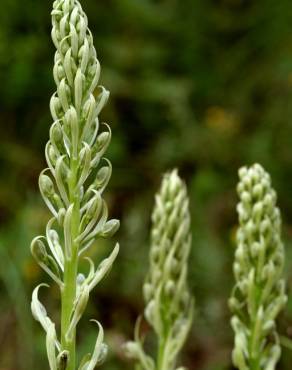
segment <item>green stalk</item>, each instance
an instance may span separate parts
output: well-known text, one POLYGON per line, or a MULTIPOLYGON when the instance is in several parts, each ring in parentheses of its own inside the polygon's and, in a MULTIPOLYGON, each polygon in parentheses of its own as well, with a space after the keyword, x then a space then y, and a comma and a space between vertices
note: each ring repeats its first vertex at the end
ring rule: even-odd
POLYGON ((254 317, 252 320, 252 328, 251 337, 249 345, 250 361, 250 370, 260 370, 260 360, 259 353, 257 350, 256 345, 257 347, 256 336, 256 331, 257 333, 256 324, 256 320, 254 317))
POLYGON ((76 333, 76 329, 74 329, 74 333, 71 340, 67 341, 65 336, 70 324, 70 320, 71 312, 73 311, 74 303, 76 296, 76 289, 77 267, 77 262, 76 253, 74 253, 71 260, 66 261, 65 265, 64 276, 64 288, 62 292, 61 298, 62 302, 61 321, 61 344, 63 349, 68 351, 70 354, 68 366, 66 370, 75 370, 75 351, 76 333))
POLYGON ((167 354, 166 350, 167 338, 161 338, 159 342, 158 352, 157 363, 157 370, 169 370, 171 369, 167 369, 166 364, 167 366, 167 354))
POLYGON ((79 247, 78 243, 74 242, 79 233, 80 217, 80 200, 78 190, 76 193, 77 174, 78 162, 77 158, 72 158, 71 165, 71 171, 72 175, 71 180, 69 183, 69 188, 70 202, 74 205, 72 213, 71 226, 71 232, 73 244, 72 245, 72 258, 65 261, 64 270, 64 287, 61 296, 61 303, 62 307, 61 314, 61 344, 63 349, 68 351, 70 355, 68 365, 66 370, 75 370, 76 348, 76 328, 74 328, 74 332, 71 340, 67 340, 65 335, 70 325, 71 314, 74 308, 74 304, 76 297, 77 286, 78 258, 78 253, 79 247))
POLYGON ((256 282, 255 281, 255 285, 253 288, 253 296, 252 294, 253 307, 251 311, 250 325, 251 329, 251 333, 248 347, 250 356, 250 370, 260 370, 260 355, 258 349, 258 343, 259 337, 258 337, 260 329, 258 326, 257 318, 257 314, 259 309, 259 307, 261 300, 260 288, 256 282))

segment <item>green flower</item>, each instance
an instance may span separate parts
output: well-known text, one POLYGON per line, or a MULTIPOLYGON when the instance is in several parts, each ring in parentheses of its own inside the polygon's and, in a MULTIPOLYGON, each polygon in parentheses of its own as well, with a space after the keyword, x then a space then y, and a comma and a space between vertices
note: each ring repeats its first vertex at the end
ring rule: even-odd
POLYGON ((238 192, 240 199, 237 209, 239 218, 239 228, 237 234, 237 246, 233 268, 236 282, 230 301, 230 305, 233 316, 231 321, 235 336, 233 355, 234 365, 241 370, 274 370, 280 357, 281 351, 275 321, 279 313, 286 304, 285 284, 282 275, 284 260, 284 250, 281 238, 281 223, 280 212, 276 205, 276 192, 272 189, 269 175, 260 165, 256 164, 249 168, 244 167, 239 170, 240 181, 238 185, 238 192))
POLYGON ((139 322, 137 323, 135 333, 135 341, 127 343, 126 348, 129 356, 136 359, 140 364, 141 368, 147 370, 153 369, 162 370, 175 370, 177 357, 185 341, 191 326, 193 315, 193 300, 189 292, 187 284, 187 266, 191 243, 190 222, 189 205, 186 187, 178 175, 176 169, 174 171, 165 175, 159 192, 156 196, 152 219, 150 258, 150 267, 143 289, 146 306, 145 311, 145 317, 156 333, 159 344, 156 367, 151 358, 144 353, 139 336, 139 322))
MULTIPOLYGON (((111 267, 117 255, 119 248, 118 244, 109 256, 96 269, 93 262, 88 258, 90 268, 87 277, 78 273, 79 260, 98 237, 109 238, 116 232, 119 226, 119 220, 108 220, 108 210, 103 194, 111 175, 111 163, 107 160, 101 161, 111 139, 111 132, 107 124, 100 125, 99 115, 110 94, 102 86, 98 86, 100 66, 93 43, 92 35, 87 25, 87 18, 78 0, 56 0, 53 5, 52 18, 52 38, 56 49, 53 73, 57 89, 51 99, 50 106, 53 122, 50 131, 50 139, 46 145, 45 154, 48 167, 39 176, 39 187, 45 202, 52 214, 46 229, 46 235, 34 238, 31 245, 32 254, 40 265, 60 287, 62 304, 61 317, 61 333, 59 341, 54 325, 47 315, 45 308, 38 299, 39 285, 34 291, 32 301, 32 311, 35 318, 41 323, 47 334, 47 352, 51 370, 75 370, 75 347, 76 327, 86 308, 90 292, 101 280, 111 267)), ((81 361, 80 370, 92 370, 104 359, 106 352, 106 346, 103 342, 103 330, 99 323, 99 332, 93 355, 87 356, 81 361)))

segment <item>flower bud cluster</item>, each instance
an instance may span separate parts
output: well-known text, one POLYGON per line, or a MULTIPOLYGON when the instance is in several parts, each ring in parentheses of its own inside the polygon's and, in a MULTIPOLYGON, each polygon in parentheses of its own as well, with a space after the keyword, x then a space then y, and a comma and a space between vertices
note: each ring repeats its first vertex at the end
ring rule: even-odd
MULTIPOLYGON (((176 169, 164 176, 160 191, 157 195, 152 216, 152 224, 149 272, 143 287, 145 303, 145 317, 154 330, 160 341, 166 344, 161 368, 171 370, 175 368, 176 358, 184 343, 192 323, 193 311, 193 301, 187 286, 187 266, 191 243, 190 220, 189 205, 186 187, 178 175, 176 169)), ((127 348, 129 355, 141 361, 141 345, 136 334, 135 342, 130 342, 127 348)))
MULTIPOLYGON (((40 174, 39 185, 42 196, 53 216, 48 223, 45 236, 36 237, 31 244, 31 251, 40 266, 64 289, 63 277, 66 263, 74 260, 73 256, 81 256, 98 237, 110 238, 119 228, 119 220, 108 220, 108 210, 102 195, 111 175, 111 163, 105 159, 104 165, 99 166, 111 139, 111 132, 108 125, 103 124, 104 130, 100 130, 99 114, 108 100, 109 92, 103 87, 98 85, 100 73, 100 66, 93 43, 92 35, 88 27, 87 18, 78 0, 57 0, 53 3, 52 18, 52 39, 56 49, 53 73, 57 89, 50 102, 50 110, 54 121, 50 129, 50 138, 46 146, 45 153, 48 167, 40 174)), ((90 272, 78 288, 69 328, 64 338, 72 338, 77 324, 86 306, 89 293, 110 268, 118 252, 118 244, 109 257, 104 260, 96 270, 90 259, 90 272)), ((51 346, 47 346, 51 369, 54 369, 58 359, 52 358, 54 351, 51 346)), ((52 342, 51 337, 57 343, 55 331, 52 326, 46 326, 48 337, 47 341, 52 342)), ((94 369, 94 356, 82 368, 82 370, 94 369)), ((61 356, 62 347, 58 346, 59 358, 64 362, 65 355, 61 356)), ((67 361, 71 354, 67 354, 67 361)), ((33 305, 38 305, 36 300, 33 305)), ((39 315, 33 315, 39 319, 39 315)), ((44 311, 40 309, 39 314, 44 311)))
POLYGON ((237 232, 237 245, 233 267, 236 284, 229 302, 233 316, 231 321, 235 336, 235 341, 233 353, 233 363, 240 370, 258 369, 267 370, 274 370, 280 356, 281 351, 275 323, 278 314, 284 306, 287 300, 284 281, 282 275, 284 260, 284 250, 281 238, 281 223, 280 212, 276 205, 276 192, 272 189, 270 176, 258 163, 249 168, 244 167, 240 169, 239 174, 240 180, 237 188, 240 199, 237 209, 239 220, 239 228, 237 232))

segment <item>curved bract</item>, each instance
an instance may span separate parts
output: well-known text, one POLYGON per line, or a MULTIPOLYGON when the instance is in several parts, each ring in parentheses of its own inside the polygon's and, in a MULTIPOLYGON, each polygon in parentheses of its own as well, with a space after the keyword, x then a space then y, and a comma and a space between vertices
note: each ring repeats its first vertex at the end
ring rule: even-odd
POLYGON ((177 357, 185 341, 192 322, 194 305, 187 286, 187 268, 191 242, 189 205, 186 187, 178 175, 176 169, 164 176, 160 190, 156 196, 152 219, 150 258, 150 268, 143 288, 145 303, 145 317, 157 335, 159 345, 156 364, 154 360, 144 353, 141 341, 139 337, 139 319, 136 325, 135 336, 135 341, 127 343, 126 348, 129 356, 136 359, 143 370, 175 370, 177 357))
MULTIPOLYGON (((104 87, 98 85, 100 73, 100 66, 93 43, 92 35, 87 25, 87 18, 78 0, 58 0, 53 3, 52 18, 52 39, 56 48, 53 73, 57 89, 50 102, 51 113, 54 121, 50 129, 50 138, 44 150, 48 167, 40 174, 39 185, 42 196, 52 215, 47 225, 45 236, 37 236, 31 243, 31 252, 39 264, 60 287, 62 304, 61 321, 61 337, 58 341, 55 326, 49 318, 43 306, 38 299, 38 286, 33 294, 32 307, 34 316, 42 325, 47 333, 47 350, 51 369, 75 370, 75 345, 76 327, 86 307, 90 292, 109 270, 117 255, 119 247, 117 245, 109 256, 95 269, 93 261, 89 259, 90 269, 87 277, 78 273, 79 259, 98 237, 109 238, 116 232, 119 226, 119 220, 108 220, 108 210, 103 194, 111 175, 111 163, 107 160, 101 160, 111 140, 111 132, 108 125, 99 123, 99 114, 108 99, 109 93, 104 87)), ((106 348, 103 342, 103 330, 99 323, 99 334, 93 354, 85 358, 80 365, 80 370, 91 370, 104 358, 106 348)))
POLYGON ((244 167, 239 170, 240 181, 238 185, 238 192, 240 199, 237 209, 239 218, 239 228, 237 234, 237 246, 233 268, 236 282, 230 302, 230 306, 233 314, 231 322, 235 335, 233 358, 234 365, 240 370, 274 370, 280 356, 281 350, 275 322, 278 314, 285 304, 287 300, 284 281, 282 277, 284 258, 284 251, 281 239, 281 223, 280 212, 276 205, 276 194, 271 185, 271 180, 269 175, 260 165, 256 164, 249 168, 244 167))

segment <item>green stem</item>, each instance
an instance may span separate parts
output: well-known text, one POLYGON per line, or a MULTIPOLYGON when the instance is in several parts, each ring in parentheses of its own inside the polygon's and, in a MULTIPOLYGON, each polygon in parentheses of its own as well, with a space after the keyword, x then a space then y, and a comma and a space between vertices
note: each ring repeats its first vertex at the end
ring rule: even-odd
POLYGON ((66 370, 75 370, 76 354, 76 335, 75 330, 69 341, 66 337, 66 333, 69 327, 71 314, 73 309, 76 296, 76 286, 78 266, 78 253, 79 245, 73 241, 78 235, 80 220, 80 205, 79 192, 75 190, 77 181, 77 169, 78 164, 77 160, 72 159, 71 166, 71 173, 72 175, 69 184, 69 188, 70 202, 74 204, 72 213, 71 226, 72 243, 71 258, 69 259, 65 259, 64 270, 64 285, 61 296, 62 303, 61 320, 61 342, 62 350, 67 350, 69 353, 69 361, 66 370))
POLYGON ((166 343, 165 339, 163 339, 159 341, 158 357, 157 362, 157 370, 168 370, 165 367, 165 360, 166 362, 165 353, 165 343, 166 343))
POLYGON ((260 305, 261 299, 261 290, 260 288, 257 284, 254 288, 254 292, 253 297, 254 304, 252 312, 251 321, 251 334, 249 346, 250 356, 250 370, 261 370, 260 367, 260 358, 261 354, 259 350, 259 333, 261 329, 260 329, 258 320, 257 316, 260 305))
POLYGON ((61 298, 62 300, 61 325, 61 341, 62 349, 69 351, 69 362, 67 370, 75 370, 75 332, 71 340, 67 340, 65 336, 70 324, 70 318, 71 314, 74 304, 76 293, 76 285, 77 269, 76 256, 72 257, 72 259, 65 262, 64 271, 64 287, 61 298))
POLYGON ((165 330, 163 334, 159 338, 159 344, 157 360, 157 370, 173 370, 169 368, 168 367, 169 362, 167 356, 167 351, 166 351, 168 343, 169 337, 170 328, 169 325, 166 324, 165 330))
POLYGON ((256 322, 254 319, 253 321, 251 333, 250 348, 250 370, 260 370, 260 366, 259 364, 260 360, 259 356, 260 357, 258 350, 257 335, 257 331, 256 322))

